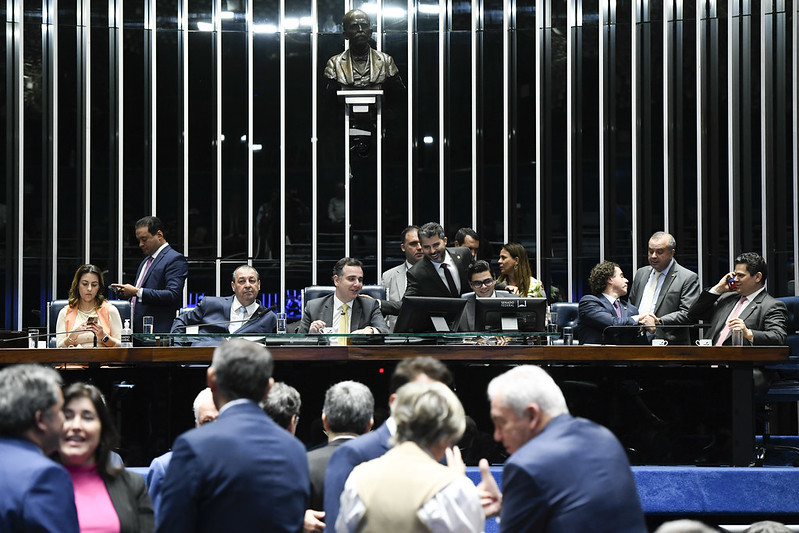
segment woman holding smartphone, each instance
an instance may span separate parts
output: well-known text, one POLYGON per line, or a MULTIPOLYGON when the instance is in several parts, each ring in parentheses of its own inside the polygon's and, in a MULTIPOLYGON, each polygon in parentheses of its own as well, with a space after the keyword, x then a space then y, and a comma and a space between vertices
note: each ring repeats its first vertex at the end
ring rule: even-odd
POLYGON ((57 348, 78 346, 93 347, 96 338, 98 347, 110 347, 119 346, 122 326, 120 314, 115 307, 105 300, 104 293, 105 287, 101 270, 94 265, 86 264, 78 268, 73 279, 68 298, 69 305, 60 310, 57 320, 56 331, 61 333, 57 337, 57 348))

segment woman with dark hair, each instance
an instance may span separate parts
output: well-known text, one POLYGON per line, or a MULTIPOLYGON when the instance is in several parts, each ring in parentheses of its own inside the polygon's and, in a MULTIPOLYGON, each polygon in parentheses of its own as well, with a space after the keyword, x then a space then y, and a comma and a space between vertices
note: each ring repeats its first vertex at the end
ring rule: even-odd
POLYGON ((102 272, 96 265, 86 264, 79 267, 74 276, 68 296, 69 305, 61 309, 57 319, 56 332, 71 332, 57 335, 57 347, 94 346, 95 336, 98 346, 109 347, 119 346, 122 326, 121 318, 117 309, 105 300, 104 293, 105 288, 102 272))
POLYGON ((501 272, 496 282, 505 282, 509 289, 516 289, 512 291, 522 297, 547 297, 542 282, 533 277, 528 258, 525 248, 520 243, 510 242, 504 245, 501 251, 498 262, 501 272))
POLYGON ((64 408, 65 422, 63 427, 58 455, 61 463, 65 466, 73 482, 79 524, 82 532, 91 531, 144 533, 154 531, 154 516, 152 506, 143 477, 111 464, 109 457, 117 435, 110 413, 102 394, 95 386, 83 383, 74 383, 64 391, 64 408))

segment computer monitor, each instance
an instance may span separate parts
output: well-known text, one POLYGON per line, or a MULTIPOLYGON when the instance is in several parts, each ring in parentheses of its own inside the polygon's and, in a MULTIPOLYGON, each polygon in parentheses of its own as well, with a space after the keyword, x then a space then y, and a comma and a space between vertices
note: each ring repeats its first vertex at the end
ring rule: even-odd
POLYGON ((497 332, 501 331, 540 332, 545 330, 546 307, 547 302, 546 298, 527 297, 523 298, 477 298, 475 300, 475 332, 481 332, 488 331, 497 332))
POLYGON ((464 308, 466 304, 466 300, 459 298, 450 298, 415 296, 406 296, 403 300, 402 306, 395 325, 394 332, 401 333, 453 332, 457 331, 464 308))

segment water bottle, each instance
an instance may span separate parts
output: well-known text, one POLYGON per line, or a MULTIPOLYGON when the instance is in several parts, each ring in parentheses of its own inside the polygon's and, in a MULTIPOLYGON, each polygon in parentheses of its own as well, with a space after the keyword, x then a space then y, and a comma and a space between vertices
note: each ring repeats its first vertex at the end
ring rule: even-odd
POLYGON ((550 305, 548 304, 546 305, 545 318, 545 326, 551 325, 552 321, 550 305))
POLYGON ((133 346, 132 341, 132 330, 130 326, 130 319, 125 319, 123 327, 121 331, 121 347, 126 348, 130 348, 133 346))

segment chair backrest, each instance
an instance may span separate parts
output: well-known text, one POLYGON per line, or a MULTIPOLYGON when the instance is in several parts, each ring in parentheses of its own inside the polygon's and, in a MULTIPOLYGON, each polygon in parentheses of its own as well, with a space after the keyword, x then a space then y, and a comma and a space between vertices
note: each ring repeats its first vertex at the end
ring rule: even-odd
POLYGON ((795 296, 783 297, 777 298, 786 304, 788 314, 787 325, 787 343, 790 348, 790 356, 799 356, 799 297, 795 296))
MULTIPOLYGON (((335 291, 335 286, 320 286, 316 285, 303 288, 301 295, 301 309, 303 314, 304 314, 306 303, 311 300, 325 296, 335 291)), ((386 288, 382 285, 364 285, 360 293, 368 295, 375 299, 386 300, 386 288)))
POLYGON ((570 302, 556 302, 550 305, 550 309, 551 313, 557 313, 557 324, 559 329, 566 327, 576 327, 578 324, 578 318, 579 314, 578 309, 579 304, 570 302))

